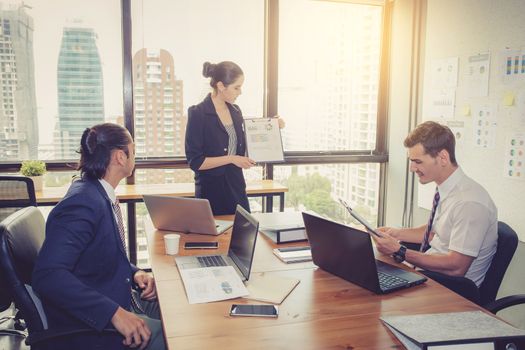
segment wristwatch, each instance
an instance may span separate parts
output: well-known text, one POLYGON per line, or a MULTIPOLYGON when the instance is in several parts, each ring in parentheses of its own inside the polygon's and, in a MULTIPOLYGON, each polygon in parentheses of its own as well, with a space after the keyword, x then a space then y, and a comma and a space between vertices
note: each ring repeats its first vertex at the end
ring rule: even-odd
POLYGON ((400 249, 392 255, 394 259, 397 263, 402 263, 404 260, 405 262, 405 257, 407 248, 403 245, 400 245, 400 249))

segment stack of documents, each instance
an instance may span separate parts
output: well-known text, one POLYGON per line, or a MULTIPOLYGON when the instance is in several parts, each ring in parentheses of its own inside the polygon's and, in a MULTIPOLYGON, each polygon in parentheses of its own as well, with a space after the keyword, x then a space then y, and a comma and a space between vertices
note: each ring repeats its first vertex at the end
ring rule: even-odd
POLYGON ((286 263, 291 263, 311 261, 312 259, 311 251, 309 246, 304 246, 300 247, 295 247, 279 248, 273 249, 273 253, 281 260, 286 263))
POLYGON ((395 316, 385 316, 380 318, 384 323, 407 349, 471 349, 482 350, 495 349, 497 343, 498 349, 502 343, 505 348, 514 342, 515 349, 522 348, 518 346, 525 343, 525 330, 518 329, 482 311, 473 311, 471 312, 464 312, 395 316))

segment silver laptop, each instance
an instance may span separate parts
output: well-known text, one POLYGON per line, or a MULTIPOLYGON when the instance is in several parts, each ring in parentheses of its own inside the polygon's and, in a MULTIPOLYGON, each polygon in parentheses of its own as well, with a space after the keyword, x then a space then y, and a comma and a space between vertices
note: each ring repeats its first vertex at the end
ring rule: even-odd
POLYGON ((142 195, 154 226, 160 230, 164 230, 188 233, 192 233, 212 235, 218 235, 229 229, 234 224, 230 221, 220 220, 214 220, 210 205, 208 199, 152 195, 142 195))
POLYGON ((230 244, 227 255, 184 256, 175 258, 176 265, 180 269, 200 268, 204 267, 225 266, 229 265, 233 267, 244 282, 249 279, 253 259, 259 224, 257 220, 239 205, 237 205, 230 244))

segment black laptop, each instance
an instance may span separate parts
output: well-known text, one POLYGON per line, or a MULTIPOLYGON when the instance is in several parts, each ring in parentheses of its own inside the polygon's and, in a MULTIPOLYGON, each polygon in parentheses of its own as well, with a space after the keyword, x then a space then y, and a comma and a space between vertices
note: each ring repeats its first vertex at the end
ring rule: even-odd
POLYGON ((426 278, 417 274, 382 262, 375 259, 372 243, 369 234, 354 228, 314 215, 303 213, 304 222, 311 249, 312 257, 314 264, 326 271, 378 294, 388 293, 399 289, 411 287, 426 282, 426 278))

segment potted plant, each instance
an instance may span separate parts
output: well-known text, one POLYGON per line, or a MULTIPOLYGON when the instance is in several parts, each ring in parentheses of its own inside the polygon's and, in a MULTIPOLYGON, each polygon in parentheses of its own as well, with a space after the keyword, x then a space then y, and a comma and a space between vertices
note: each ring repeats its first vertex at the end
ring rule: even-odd
POLYGON ((43 184, 43 175, 46 171, 46 165, 44 161, 38 160, 27 160, 23 161, 20 169, 21 174, 30 178, 33 180, 35 191, 41 191, 43 184))

